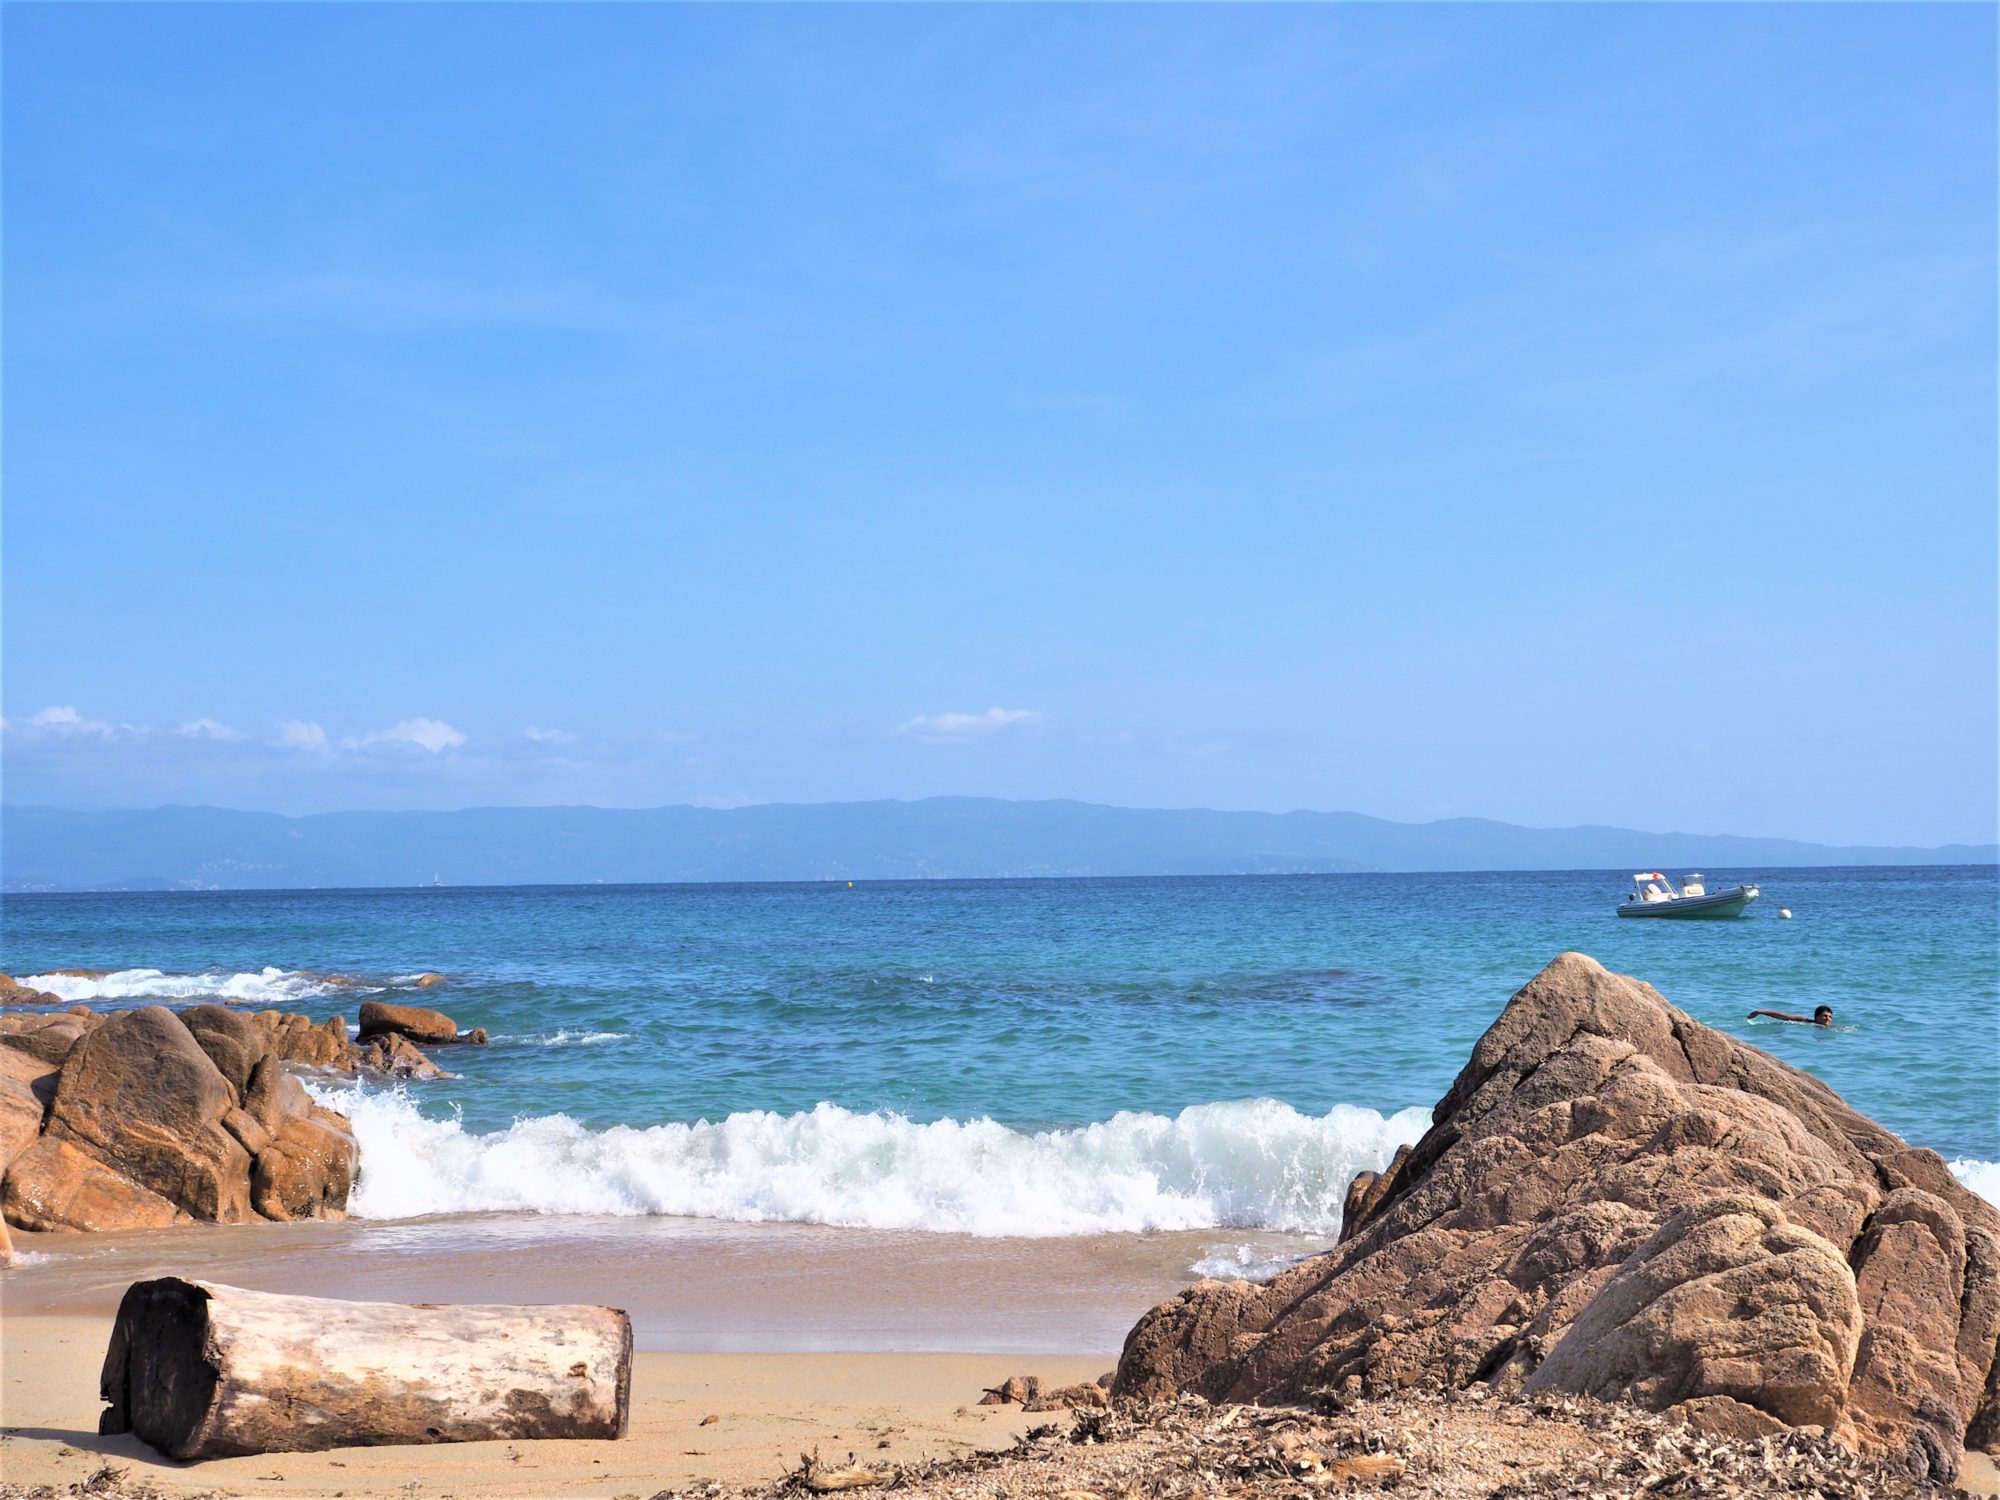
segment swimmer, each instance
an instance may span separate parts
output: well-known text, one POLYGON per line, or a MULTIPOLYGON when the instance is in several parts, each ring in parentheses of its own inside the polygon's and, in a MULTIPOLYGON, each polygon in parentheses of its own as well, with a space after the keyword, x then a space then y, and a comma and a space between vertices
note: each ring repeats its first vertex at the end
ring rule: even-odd
POLYGON ((1831 1027, 1834 1017, 1833 1009, 1826 1005, 1817 1006, 1810 1017, 1772 1010, 1755 1010, 1749 1013, 1747 1018, 1766 1017, 1783 1021, 1825 1027, 1831 1027))

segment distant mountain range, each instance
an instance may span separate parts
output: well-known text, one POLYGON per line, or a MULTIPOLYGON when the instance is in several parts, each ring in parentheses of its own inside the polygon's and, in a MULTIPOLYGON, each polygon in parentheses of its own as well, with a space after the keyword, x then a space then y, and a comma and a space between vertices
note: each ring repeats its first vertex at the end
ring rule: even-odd
POLYGON ((2000 845, 1951 845, 1938 848, 1837 847, 1779 839, 1641 832, 1602 826, 1538 829, 1467 817, 1412 825, 1351 813, 1267 813, 1123 808, 1077 802, 941 797, 926 800, 755 806, 732 809, 485 808, 450 812, 350 812, 300 817, 196 807, 89 813, 23 805, 0 808, 0 883, 8 891, 142 889, 388 887, 420 884, 479 885, 1566 869, 1746 869, 1865 864, 1985 864, 2000 861, 2000 845))

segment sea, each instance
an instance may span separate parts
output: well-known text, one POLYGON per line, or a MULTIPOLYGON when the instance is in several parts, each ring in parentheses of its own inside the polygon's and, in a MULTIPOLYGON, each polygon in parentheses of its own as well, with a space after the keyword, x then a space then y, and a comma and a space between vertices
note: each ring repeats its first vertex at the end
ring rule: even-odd
POLYGON ((325 1082, 318 1092, 353 1116, 363 1151, 354 1217, 401 1222, 443 1215, 587 1216, 644 1222, 696 1220, 1027 1238, 1221 1231, 1192 1275, 1266 1272, 1274 1237, 1334 1235, 1347 1182, 1419 1135, 1477 1039, 1520 985, 1568 948, 1650 982, 1685 1011, 1821 1077, 1854 1105, 1915 1143, 1936 1148, 1973 1189, 2000 1202, 2000 873, 1992 867, 1707 871, 1711 888, 1755 879, 1764 894, 1741 920, 1619 921, 1626 871, 9 895, 0 904, 0 968, 69 1001, 112 1007, 209 1002, 347 1016, 369 997, 435 1005, 492 1040, 434 1052, 456 1077, 406 1086, 325 1082), (1831 1030, 1746 1018, 1753 1008, 1803 1012, 1833 1006, 1831 1030), (1263 1236, 1231 1248, 1229 1230, 1263 1236))

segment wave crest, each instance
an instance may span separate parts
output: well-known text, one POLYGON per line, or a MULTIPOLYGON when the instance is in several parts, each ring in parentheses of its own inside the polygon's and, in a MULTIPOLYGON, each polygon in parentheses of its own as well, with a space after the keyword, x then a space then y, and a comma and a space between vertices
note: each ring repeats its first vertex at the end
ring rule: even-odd
POLYGON ((593 1130, 562 1114, 521 1119, 505 1130, 478 1135, 454 1120, 426 1120, 402 1091, 314 1090, 351 1115, 362 1150, 362 1169, 349 1210, 358 1217, 389 1219, 468 1211, 674 1216, 1017 1236, 1045 1236, 1223 1227, 1335 1234, 1347 1185, 1357 1170, 1382 1168, 1398 1145, 1414 1141, 1429 1124, 1428 1110, 1410 1108, 1391 1116, 1344 1105, 1316 1118, 1269 1099, 1195 1105, 1172 1117, 1132 1112, 1073 1129, 1028 1133, 985 1119, 918 1123, 892 1113, 856 1113, 826 1102, 804 1113, 744 1112, 713 1122, 593 1130))
POLYGON ((90 975, 51 973, 23 977, 20 982, 30 988, 53 993, 69 1003, 135 1000, 167 1001, 209 999, 275 1006, 333 993, 338 986, 329 976, 270 967, 254 972, 213 971, 195 974, 170 974, 154 968, 137 968, 90 975))

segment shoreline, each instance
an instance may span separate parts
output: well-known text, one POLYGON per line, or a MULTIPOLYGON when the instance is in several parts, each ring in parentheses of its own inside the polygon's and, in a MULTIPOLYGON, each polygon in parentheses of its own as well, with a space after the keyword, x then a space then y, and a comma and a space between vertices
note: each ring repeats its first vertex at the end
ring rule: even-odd
POLYGON ((1196 1280, 1192 1264, 1220 1248, 1243 1246, 1253 1257, 1286 1258, 1325 1249, 1326 1239, 1253 1232, 1181 1231, 1030 1239, 705 1220, 486 1213, 403 1220, 312 1220, 287 1224, 205 1225, 89 1235, 15 1233, 15 1248, 31 1258, 0 1276, 0 1316, 111 1315, 128 1284, 160 1275, 191 1275, 262 1291, 367 1300, 508 1303, 582 1301, 620 1307, 632 1316, 636 1347, 644 1351, 789 1354, 820 1351, 1114 1355, 1140 1315, 1196 1280))

